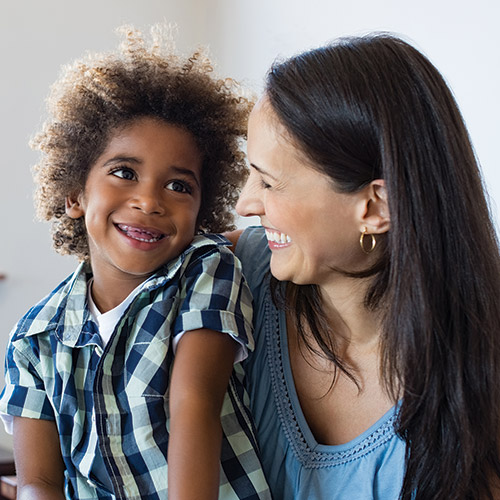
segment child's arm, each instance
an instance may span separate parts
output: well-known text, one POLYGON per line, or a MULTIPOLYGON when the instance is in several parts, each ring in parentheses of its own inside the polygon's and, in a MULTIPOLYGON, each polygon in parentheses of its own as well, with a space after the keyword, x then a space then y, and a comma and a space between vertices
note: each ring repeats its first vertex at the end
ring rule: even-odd
POLYGON ((51 500, 64 499, 64 464, 61 456, 58 432, 54 422, 47 420, 19 417, 15 417, 13 429, 16 470, 18 484, 17 489, 17 499, 22 500, 51 500))
POLYGON ((168 491, 170 500, 208 500, 218 499, 222 432, 220 418, 222 404, 232 370, 237 344, 229 335, 209 330, 195 330, 184 334, 178 344, 174 360, 170 388, 170 436, 168 452, 168 491))

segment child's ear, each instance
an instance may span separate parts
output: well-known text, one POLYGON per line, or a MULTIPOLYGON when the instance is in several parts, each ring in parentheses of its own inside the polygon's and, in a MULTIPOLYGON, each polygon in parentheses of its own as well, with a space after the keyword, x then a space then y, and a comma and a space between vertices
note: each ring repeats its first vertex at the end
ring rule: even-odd
POLYGON ((84 215, 84 211, 81 205, 80 194, 74 194, 66 196, 65 201, 65 211, 68 216, 73 219, 78 219, 84 215))
POLYGON ((365 189, 364 206, 361 215, 361 232, 364 226, 368 233, 377 234, 382 234, 386 232, 390 229, 390 218, 387 194, 384 179, 376 179, 369 184, 365 189))

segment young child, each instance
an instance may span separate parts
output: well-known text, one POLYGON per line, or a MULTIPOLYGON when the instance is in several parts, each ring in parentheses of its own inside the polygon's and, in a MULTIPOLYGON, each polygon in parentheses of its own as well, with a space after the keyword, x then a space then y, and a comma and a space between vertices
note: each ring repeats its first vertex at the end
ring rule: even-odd
POLYGON ((241 95, 233 82, 213 79, 209 61, 199 52, 184 60, 174 54, 161 30, 153 30, 152 42, 146 42, 140 33, 128 28, 126 42, 113 54, 88 56, 68 67, 54 86, 49 101, 50 117, 32 144, 43 153, 35 170, 37 211, 43 219, 52 221, 54 246, 62 254, 73 254, 82 261, 76 271, 21 319, 12 333, 6 357, 6 383, 0 402, 4 422, 13 429, 19 498, 123 499, 165 499, 167 495, 171 499, 270 499, 255 448, 254 435, 240 373, 233 372, 233 363, 244 358, 253 344, 251 333, 251 297, 237 262, 222 236, 206 233, 227 230, 232 224, 232 209, 245 171, 240 145, 251 103, 241 95))

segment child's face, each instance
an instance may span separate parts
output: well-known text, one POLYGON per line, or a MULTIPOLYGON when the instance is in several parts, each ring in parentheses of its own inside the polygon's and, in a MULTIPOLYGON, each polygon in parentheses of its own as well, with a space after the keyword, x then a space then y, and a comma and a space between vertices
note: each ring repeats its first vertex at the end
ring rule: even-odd
POLYGON ((105 150, 91 167, 84 190, 74 199, 67 197, 67 212, 70 217, 84 217, 89 243, 91 262, 96 283, 115 283, 123 278, 137 286, 165 263, 180 254, 188 245, 194 236, 201 198, 201 177, 202 157, 192 135, 187 131, 176 126, 150 118, 141 118, 112 136, 105 150))

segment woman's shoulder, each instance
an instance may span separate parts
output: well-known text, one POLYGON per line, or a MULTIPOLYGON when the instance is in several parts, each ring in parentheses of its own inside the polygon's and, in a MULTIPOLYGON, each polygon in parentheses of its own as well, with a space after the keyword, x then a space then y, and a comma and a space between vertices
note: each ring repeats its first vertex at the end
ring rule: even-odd
POLYGON ((233 243, 236 255, 241 259, 250 260, 256 260, 264 256, 269 260, 270 251, 268 246, 264 228, 261 226, 251 226, 241 230, 239 230, 229 233, 231 243, 233 243))
POLYGON ((264 276, 268 273, 269 269, 270 252, 264 230, 263 226, 253 226, 245 229, 236 231, 225 236, 233 243, 233 249, 236 255, 242 264, 243 272, 252 289, 263 281, 264 276))

